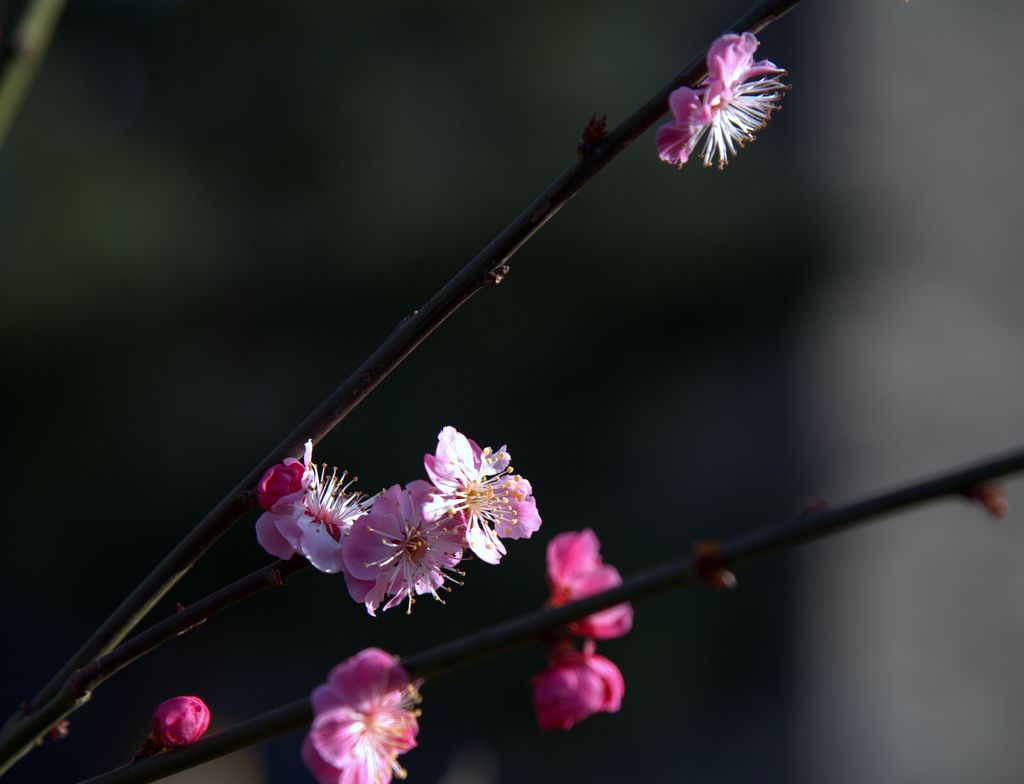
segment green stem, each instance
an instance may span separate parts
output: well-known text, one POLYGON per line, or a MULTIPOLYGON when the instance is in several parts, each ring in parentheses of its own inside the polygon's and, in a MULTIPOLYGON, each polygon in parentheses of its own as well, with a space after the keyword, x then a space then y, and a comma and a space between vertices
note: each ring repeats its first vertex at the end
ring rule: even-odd
POLYGON ((4 31, 4 59, 0 67, 0 148, 4 142, 23 99, 47 50, 55 28, 67 0, 31 0, 11 32, 4 31))

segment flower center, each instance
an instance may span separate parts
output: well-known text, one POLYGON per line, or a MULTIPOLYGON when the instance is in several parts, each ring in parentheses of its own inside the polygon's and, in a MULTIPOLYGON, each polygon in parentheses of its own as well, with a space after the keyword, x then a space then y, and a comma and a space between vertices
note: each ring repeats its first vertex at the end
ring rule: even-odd
POLYGON ((405 558, 413 561, 417 561, 417 555, 420 554, 421 549, 425 551, 427 544, 426 540, 418 530, 409 532, 409 533, 404 541, 400 540, 393 540, 392 544, 401 549, 397 556, 405 558))
POLYGON ((480 514, 484 514, 494 503, 494 489, 486 483, 475 483, 464 491, 465 499, 465 507, 474 512, 480 514))
POLYGON ((397 704, 371 707, 363 716, 363 726, 359 733, 359 742, 367 751, 364 758, 371 763, 372 772, 375 776, 374 782, 380 782, 384 777, 384 763, 390 768, 394 776, 400 779, 406 778, 407 772, 397 761, 397 756, 411 748, 410 740, 416 729, 416 719, 420 714, 420 709, 410 709, 420 698, 414 686, 410 685, 398 697, 397 704))
POLYGON ((350 493, 346 490, 357 478, 347 481, 347 472, 343 472, 339 476, 335 467, 330 476, 326 475, 327 464, 323 464, 308 487, 304 501, 309 515, 317 522, 322 524, 326 532, 336 541, 340 541, 343 534, 354 519, 365 513, 365 500, 363 494, 356 492, 350 493))

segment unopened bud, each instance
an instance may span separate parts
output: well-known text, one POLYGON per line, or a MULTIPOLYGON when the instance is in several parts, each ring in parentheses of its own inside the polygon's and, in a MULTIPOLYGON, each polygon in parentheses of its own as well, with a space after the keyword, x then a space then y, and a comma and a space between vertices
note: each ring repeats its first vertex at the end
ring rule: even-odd
POLYGON ((158 744, 167 748, 182 746, 194 742, 206 731, 210 720, 209 710, 202 700, 193 696, 181 696, 161 703, 154 712, 152 723, 152 739, 158 744))

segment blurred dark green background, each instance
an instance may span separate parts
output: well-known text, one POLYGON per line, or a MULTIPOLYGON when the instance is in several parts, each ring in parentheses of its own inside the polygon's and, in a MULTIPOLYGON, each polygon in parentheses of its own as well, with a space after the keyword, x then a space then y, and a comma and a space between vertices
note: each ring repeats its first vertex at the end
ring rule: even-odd
MULTIPOLYGON (((747 7, 740 2, 338 2, 73 0, 0 160, 0 343, 5 565, 0 572, 0 710, 5 716, 31 695, 180 537, 359 363, 405 315, 425 301, 572 160, 579 134, 593 112, 617 124, 747 7)), ((814 109, 799 86, 760 138, 723 172, 661 164, 650 131, 598 177, 513 258, 505 283, 476 295, 316 448, 315 458, 354 471, 366 491, 416 479, 442 425, 454 425, 482 445, 508 445, 516 469, 532 481, 545 526, 532 540, 513 542, 501 567, 468 563, 466 584, 441 605, 421 599, 410 618, 395 609, 374 620, 348 598, 342 579, 309 572, 210 621, 111 679, 71 721, 71 737, 32 752, 7 776, 11 783, 77 781, 129 760, 147 733, 152 707, 178 693, 203 696, 219 728, 305 695, 339 661, 370 644, 408 655, 544 602, 544 547, 557 532, 592 526, 607 558, 625 574, 686 554, 695 539, 727 536, 793 514, 817 489, 794 423, 793 343, 806 292, 829 263, 817 228, 823 208, 801 179, 796 130, 814 109)), ((403 758, 413 782, 716 781, 792 782, 790 557, 744 571, 734 593, 679 592, 639 604, 632 634, 599 646, 625 673, 626 697, 620 714, 595 716, 567 733, 540 733, 532 714, 527 677, 545 666, 540 647, 525 648, 425 684, 419 748, 403 758)), ((153 613, 156 619, 269 562, 252 535, 255 512, 224 537, 153 613)), ((214 775, 197 769, 188 781, 307 782, 296 732, 233 758, 214 775)), ((817 6, 812 2, 764 33, 760 53, 797 73, 817 6)))

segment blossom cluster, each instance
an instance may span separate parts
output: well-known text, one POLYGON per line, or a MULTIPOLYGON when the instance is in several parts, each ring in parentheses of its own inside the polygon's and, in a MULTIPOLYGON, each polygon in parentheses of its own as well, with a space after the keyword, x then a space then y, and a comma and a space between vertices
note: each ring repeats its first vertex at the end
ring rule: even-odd
MULTIPOLYGON (((389 784, 393 777, 405 778, 406 773, 396 758, 417 745, 420 681, 415 681, 390 653, 369 647, 336 666, 310 696, 314 719, 302 746, 302 759, 320 784, 389 784)), ((569 638, 553 634, 544 640, 549 668, 531 678, 534 707, 542 730, 567 729, 596 712, 618 712, 624 693, 624 681, 616 664, 596 653, 596 640, 622 636, 632 628, 633 609, 627 602, 592 614, 569 624, 568 633, 586 638, 578 651, 569 638)), ((615 567, 602 563, 599 540, 591 529, 559 534, 549 544, 547 552, 547 580, 551 594, 547 606, 559 606, 612 588, 623 582, 615 567)), ((406 497, 396 493, 387 503, 405 506, 404 514, 417 503, 412 499, 422 488, 406 497)))
MULTIPOLYGON (((625 603, 597 612, 569 624, 567 630, 570 634, 585 638, 581 650, 577 650, 570 640, 554 634, 545 640, 548 668, 532 678, 533 703, 542 730, 571 728, 574 724, 598 712, 618 712, 624 692, 624 680, 617 666, 608 659, 596 653, 596 640, 621 637, 632 629, 633 613, 631 604, 625 603)), ((615 567, 603 563, 598 537, 589 528, 582 531, 560 533, 549 543, 547 551, 547 580, 551 593, 547 606, 556 607, 621 585, 621 576, 615 567)))
POLYGON ((724 35, 715 40, 709 48, 707 58, 708 75, 698 88, 680 87, 671 93, 667 101, 675 119, 662 125, 656 133, 656 143, 661 160, 681 166, 686 163, 702 136, 708 133, 701 155, 705 166, 710 166, 716 157, 718 169, 724 168, 730 156, 737 154, 737 148, 754 139, 754 133, 764 127, 787 86, 778 79, 786 72, 767 60, 753 61, 753 55, 759 44, 755 36, 750 33, 724 35))
POLYGON ((438 590, 457 580, 458 567, 468 549, 486 563, 497 564, 506 552, 502 539, 529 538, 541 525, 530 483, 513 472, 506 449, 481 448, 450 425, 440 432, 435 453, 423 456, 427 480, 413 480, 404 487, 396 484, 372 497, 349 490, 355 480, 347 481, 347 473, 312 464, 312 443, 307 440, 302 461, 291 458, 270 468, 257 485, 257 501, 265 511, 256 522, 257 541, 271 554, 286 559, 298 553, 323 573, 343 573, 351 598, 364 604, 371 615, 382 605, 384 610, 405 602, 409 611, 416 595, 429 594, 440 601, 438 590))
MULTIPOLYGON (((469 551, 482 560, 496 565, 506 553, 504 539, 529 538, 541 525, 530 483, 512 471, 507 449, 482 448, 452 427, 442 428, 434 453, 423 456, 427 479, 392 486, 371 497, 353 491, 345 473, 312 464, 312 444, 307 440, 302 461, 291 457, 267 471, 256 488, 257 501, 265 510, 255 525, 258 542, 271 554, 285 559, 299 553, 321 572, 343 573, 350 595, 372 614, 405 602, 410 609, 416 595, 429 594, 436 597, 469 551)), ((388 784, 394 776, 406 777, 396 758, 417 745, 419 686, 392 655, 371 647, 337 665, 311 696, 314 720, 302 747, 302 758, 320 784, 388 784)), ((624 680, 614 662, 596 653, 596 641, 622 636, 632 628, 633 608, 627 602, 572 621, 564 631, 584 640, 579 650, 569 636, 552 633, 544 638, 548 669, 532 677, 533 702, 541 729, 567 728, 597 712, 618 712, 624 693, 624 680)), ((616 568, 603 562, 598 537, 589 529, 556 535, 546 550, 546 578, 551 594, 546 606, 558 607, 618 586, 623 581, 616 568)))

